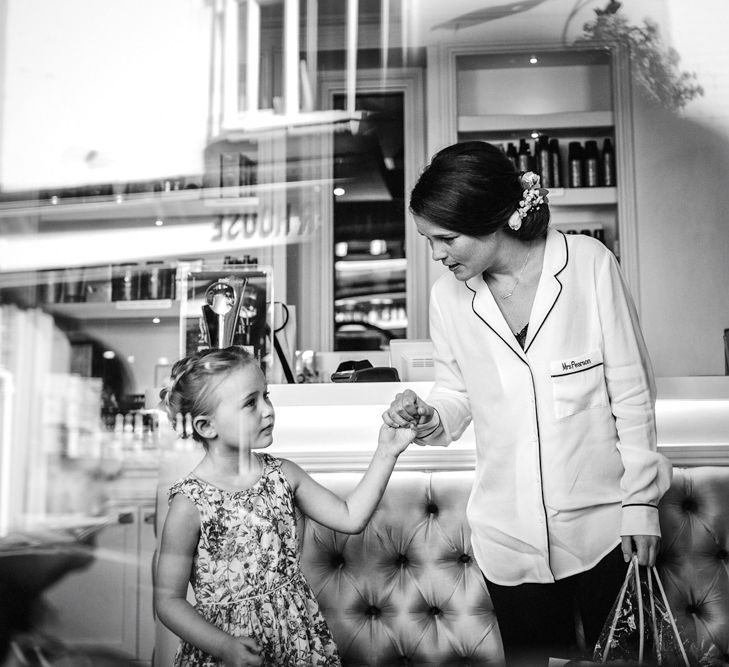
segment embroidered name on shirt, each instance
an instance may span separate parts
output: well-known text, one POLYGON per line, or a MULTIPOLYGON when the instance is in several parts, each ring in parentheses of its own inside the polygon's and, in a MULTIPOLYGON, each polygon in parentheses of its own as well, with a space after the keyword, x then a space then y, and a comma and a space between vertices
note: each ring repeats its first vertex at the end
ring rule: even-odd
POLYGON ((572 360, 568 362, 562 362, 562 370, 566 371, 571 370, 585 366, 589 366, 593 364, 590 358, 578 361, 572 360))
POLYGON ((602 365, 603 361, 601 352, 598 350, 576 358, 550 362, 551 377, 572 374, 602 365))

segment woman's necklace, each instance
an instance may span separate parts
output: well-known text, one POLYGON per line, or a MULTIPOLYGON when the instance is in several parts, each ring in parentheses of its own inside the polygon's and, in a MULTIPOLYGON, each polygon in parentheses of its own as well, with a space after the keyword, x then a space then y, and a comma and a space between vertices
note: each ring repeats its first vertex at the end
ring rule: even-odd
POLYGON ((532 247, 532 243, 530 243, 529 249, 522 266, 512 288, 510 292, 500 295, 501 300, 509 299, 513 295, 519 284, 520 280, 529 261, 531 254, 532 247))

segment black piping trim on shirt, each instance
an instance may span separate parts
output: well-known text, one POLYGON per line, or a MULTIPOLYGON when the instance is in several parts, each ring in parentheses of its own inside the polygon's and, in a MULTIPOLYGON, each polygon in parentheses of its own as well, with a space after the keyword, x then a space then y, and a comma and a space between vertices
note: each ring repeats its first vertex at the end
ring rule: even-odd
POLYGON ((569 261, 569 248, 567 242, 566 236, 562 231, 557 230, 563 236, 563 240, 565 247, 565 264, 553 275, 560 287, 558 294, 549 310, 529 343, 526 347, 524 351, 526 354, 533 343, 552 311, 562 293, 563 285, 558 277, 566 267, 569 261))
MULTIPOLYGON (((533 394, 536 400, 536 392, 534 379, 531 367, 527 361, 479 314, 474 307, 476 292, 465 282, 467 288, 472 291, 473 295, 471 306, 472 310, 477 317, 502 340, 527 367, 529 371, 532 384, 533 394)), ((547 540, 547 552, 548 566, 552 575, 556 579, 551 567, 550 546, 550 535, 548 525, 548 518, 545 499, 544 498, 544 485, 542 481, 540 488, 547 540)), ((540 480, 543 480, 542 452, 538 413, 536 412, 536 403, 534 411, 537 428, 537 437, 539 458, 540 480)))
POLYGON ((472 310, 477 317, 500 339, 504 342, 509 349, 524 363, 528 366, 528 362, 515 350, 513 346, 496 331, 476 310, 474 306, 475 299, 477 294, 475 290, 466 283, 463 284, 471 291, 473 295, 471 305, 472 310))
POLYGON ((562 377, 583 372, 596 368, 603 366, 603 362, 599 362, 599 363, 576 370, 563 373, 549 375, 553 378, 558 377, 562 377))
POLYGON ((551 555, 550 557, 551 547, 550 532, 548 526, 548 518, 544 494, 542 454, 539 419, 536 407, 536 391, 533 374, 530 366, 528 364, 535 402, 535 419, 537 427, 537 435, 540 475, 540 492, 543 508, 547 541, 547 550, 548 566, 553 577, 556 580, 551 567, 551 555))
POLYGON ((654 509, 658 509, 657 505, 649 503, 629 503, 621 505, 624 509, 626 507, 637 506, 641 506, 650 507, 654 509))

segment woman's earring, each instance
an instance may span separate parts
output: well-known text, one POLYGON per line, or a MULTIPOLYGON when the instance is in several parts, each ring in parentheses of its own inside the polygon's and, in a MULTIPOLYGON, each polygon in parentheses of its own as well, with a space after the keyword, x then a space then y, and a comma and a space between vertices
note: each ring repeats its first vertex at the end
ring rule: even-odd
POLYGON ((518 209, 511 214, 508 220, 508 225, 513 231, 517 231, 521 228, 522 220, 518 209))

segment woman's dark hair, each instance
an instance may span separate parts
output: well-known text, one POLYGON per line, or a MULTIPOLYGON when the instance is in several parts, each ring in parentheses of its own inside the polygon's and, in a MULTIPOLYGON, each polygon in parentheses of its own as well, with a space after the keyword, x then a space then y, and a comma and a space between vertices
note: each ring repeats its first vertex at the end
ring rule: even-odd
MULTIPOLYGON (((177 361, 172 367, 169 384, 160 391, 160 407, 166 412, 173 428, 179 415, 190 420, 202 414, 208 414, 215 409, 214 392, 219 383, 235 370, 250 364, 256 364, 254 357, 240 347, 233 346, 221 349, 213 348, 194 353, 177 361)), ((192 438, 206 445, 205 440, 193 426, 191 434, 192 438)))
POLYGON ((537 209, 533 207, 522 220, 521 227, 516 231, 509 228, 508 221, 519 205, 523 192, 520 182, 521 175, 502 151, 494 145, 481 141, 470 141, 454 144, 437 152, 421 175, 411 193, 410 209, 413 214, 448 230, 470 236, 485 236, 502 229, 524 241, 529 241, 546 235, 550 217, 548 204, 544 203, 537 209))

